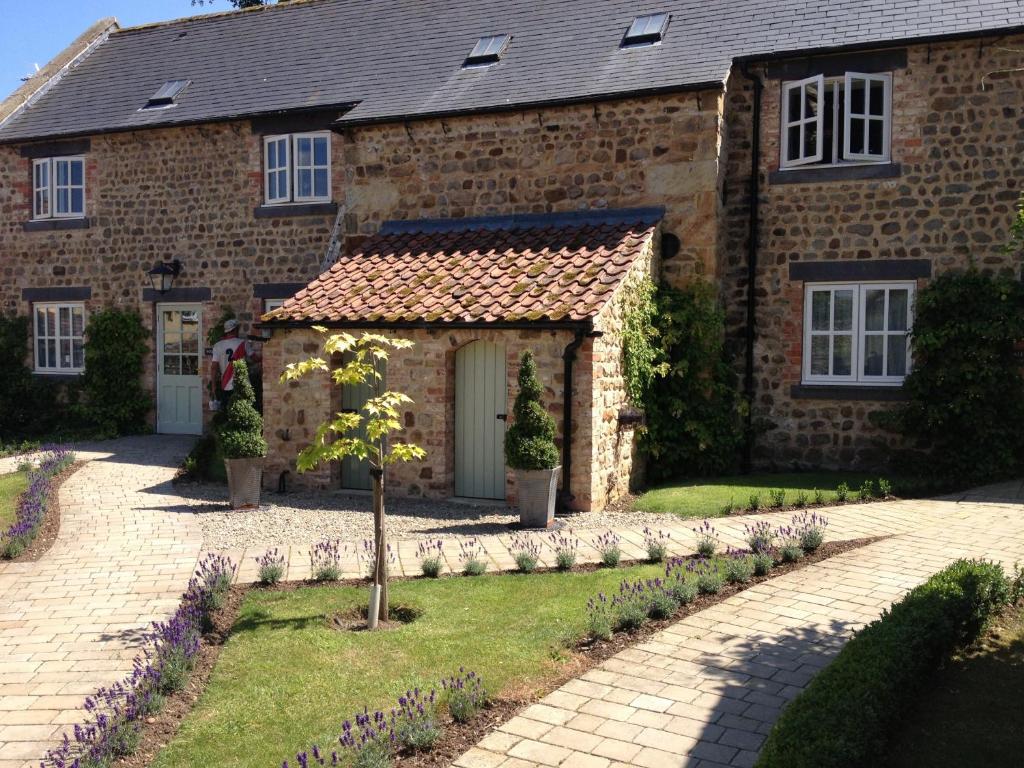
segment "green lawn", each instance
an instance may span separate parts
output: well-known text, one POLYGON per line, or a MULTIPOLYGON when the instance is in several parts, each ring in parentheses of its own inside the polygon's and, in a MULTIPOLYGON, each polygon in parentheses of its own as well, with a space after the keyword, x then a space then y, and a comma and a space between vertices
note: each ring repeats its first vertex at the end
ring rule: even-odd
POLYGON ((234 630, 222 652, 207 689, 173 741, 159 755, 154 764, 157 768, 205 766, 273 766, 313 743, 334 744, 342 721, 363 708, 390 707, 398 695, 414 685, 431 687, 463 666, 480 674, 490 692, 535 691, 568 660, 564 641, 582 637, 587 600, 598 592, 615 593, 622 578, 649 578, 663 573, 662 565, 581 573, 485 576, 399 582, 393 585, 393 604, 414 607, 423 613, 414 623, 386 632, 338 632, 327 627, 327 617, 364 605, 368 590, 350 587, 304 588, 290 592, 253 591, 247 596, 234 630))
POLYGON ((26 472, 17 472, 0 476, 0 531, 6 531, 15 520, 15 508, 18 497, 27 487, 28 481, 26 472))
POLYGON ((942 765, 963 768, 1021 765, 1024 756, 1024 609, 1004 617, 972 648, 956 657, 934 677, 919 697, 919 709, 908 714, 908 720, 889 751, 891 768, 922 768, 942 765))
POLYGON ((821 472, 795 473, 759 473, 685 482, 648 491, 637 500, 636 508, 643 512, 673 513, 682 517, 718 517, 724 515, 727 504, 741 509, 748 507, 751 495, 759 493, 761 505, 766 508, 770 502, 769 492, 773 489, 784 489, 786 493, 786 504, 792 504, 801 490, 806 492, 813 504, 815 488, 823 490, 827 502, 835 501, 834 489, 843 482, 851 489, 851 498, 855 497, 857 491, 865 480, 878 480, 878 475, 847 472, 821 472))

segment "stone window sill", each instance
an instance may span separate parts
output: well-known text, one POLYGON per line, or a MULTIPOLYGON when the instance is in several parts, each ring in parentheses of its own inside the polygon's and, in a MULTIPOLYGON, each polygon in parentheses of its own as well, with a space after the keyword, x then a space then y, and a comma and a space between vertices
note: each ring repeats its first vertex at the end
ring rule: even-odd
POLYGON ((254 216, 258 219, 281 218, 328 215, 337 214, 338 204, 333 202, 327 203, 292 204, 280 205, 263 205, 254 209, 254 216))
POLYGON ((811 399, 845 401, 904 401, 908 398, 903 388, 895 386, 886 387, 863 385, 812 385, 798 384, 791 387, 791 395, 792 399, 811 399))
POLYGON ((79 381, 83 373, 56 373, 37 371, 32 372, 33 377, 43 380, 53 381, 59 383, 69 383, 79 381))
POLYGON ((77 230, 88 229, 91 225, 90 218, 74 218, 72 219, 43 219, 24 222, 23 229, 27 232, 77 230))
POLYGON ((897 178, 902 175, 901 165, 897 163, 879 163, 859 165, 818 167, 808 167, 774 171, 769 174, 769 183, 773 185, 879 179, 897 178))

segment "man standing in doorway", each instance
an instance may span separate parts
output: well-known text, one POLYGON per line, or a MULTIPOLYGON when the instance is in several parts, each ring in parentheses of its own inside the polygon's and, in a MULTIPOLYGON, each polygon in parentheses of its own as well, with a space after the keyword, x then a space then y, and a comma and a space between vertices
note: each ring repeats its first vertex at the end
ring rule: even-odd
POLYGON ((224 322, 224 336, 213 346, 213 385, 214 391, 220 393, 220 403, 221 409, 226 407, 234 388, 234 362, 238 360, 245 360, 247 352, 246 342, 239 337, 239 324, 237 320, 232 318, 224 322))

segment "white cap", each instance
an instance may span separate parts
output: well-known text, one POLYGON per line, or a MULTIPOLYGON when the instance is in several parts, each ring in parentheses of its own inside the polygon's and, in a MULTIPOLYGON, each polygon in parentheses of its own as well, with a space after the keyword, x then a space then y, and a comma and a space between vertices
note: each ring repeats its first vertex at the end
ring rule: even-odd
POLYGON ((238 328, 239 324, 238 320, 232 318, 225 321, 224 326, 224 332, 229 333, 234 330, 238 328))

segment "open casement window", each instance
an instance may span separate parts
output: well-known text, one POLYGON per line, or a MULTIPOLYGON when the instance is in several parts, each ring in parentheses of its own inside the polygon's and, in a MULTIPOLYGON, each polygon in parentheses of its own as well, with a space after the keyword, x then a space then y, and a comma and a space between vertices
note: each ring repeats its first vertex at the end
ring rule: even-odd
POLYGON ((803 381, 808 384, 900 385, 910 369, 910 335, 915 283, 865 283, 860 284, 808 284, 805 289, 803 381))
POLYGON ((844 79, 845 103, 845 123, 843 149, 843 159, 850 161, 870 161, 883 162, 889 160, 891 109, 891 75, 847 73, 844 79))
POLYGON ((84 157, 57 157, 33 160, 33 219, 68 218, 80 218, 85 216, 85 180, 84 157))
POLYGON ((312 133, 269 136, 264 139, 265 201, 267 205, 273 205, 293 203, 331 202, 330 165, 330 133, 312 133))
POLYGON ((34 304, 34 349, 35 369, 36 373, 50 373, 74 374, 84 372, 84 343, 85 313, 83 304, 47 304, 34 304))
POLYGON ((819 75, 798 81, 786 83, 783 88, 783 158, 782 167, 795 167, 820 162, 823 154, 824 117, 822 109, 822 96, 825 85, 824 77, 819 75))

